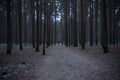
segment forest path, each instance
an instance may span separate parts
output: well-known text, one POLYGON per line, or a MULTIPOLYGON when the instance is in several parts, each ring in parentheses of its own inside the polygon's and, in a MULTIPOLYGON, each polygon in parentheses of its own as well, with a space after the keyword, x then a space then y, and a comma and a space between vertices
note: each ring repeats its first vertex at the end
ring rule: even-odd
MULTIPOLYGON (((38 80, 40 79, 41 80, 115 80, 113 79, 117 77, 112 75, 116 72, 113 72, 113 71, 109 64, 105 64, 108 62, 102 61, 106 59, 103 57, 103 60, 100 60, 102 58, 96 58, 101 55, 95 56, 98 54, 96 53, 92 53, 92 55, 88 54, 88 52, 80 50, 80 48, 76 48, 70 47, 72 48, 68 48, 64 46, 55 45, 57 46, 52 46, 48 48, 46 54, 47 54, 42 61, 42 66, 38 66, 37 67, 37 75, 42 75, 38 77, 38 80)), ((41 65, 41 63, 39 63, 40 65, 41 65)))
MULTIPOLYGON (((23 51, 19 51, 18 49, 13 50, 13 54, 11 55, 1 54, 0 61, 0 72, 4 72, 4 68, 6 70, 8 70, 9 75, 3 75, 4 76, 0 79, 4 78, 3 80, 44 80, 119 80, 120 73, 118 72, 120 64, 116 56, 118 57, 120 55, 114 53, 114 51, 111 51, 111 53, 107 54, 103 54, 100 48, 98 47, 86 47, 86 49, 82 51, 80 47, 75 47, 77 48, 71 47, 69 48, 62 45, 56 45, 54 46, 50 46, 50 47, 46 49, 46 54, 44 57, 42 54, 42 49, 40 49, 40 52, 35 52, 34 49, 24 49, 23 51)), ((1 76, 2 74, 3 73, 0 73, 1 76)), ((114 48, 110 49, 112 50, 114 48)))
MULTIPOLYGON (((83 80, 87 78, 87 79, 91 79, 90 78, 95 71, 93 70, 88 61, 87 58, 86 59, 84 55, 73 54, 75 53, 76 53, 76 52, 70 49, 63 46, 53 46, 55 47, 50 47, 47 51, 47 56, 45 56, 44 60, 41 62, 45 65, 43 66, 42 64, 42 67, 39 67, 39 65, 37 70, 39 69, 38 75, 41 74, 43 75, 40 76, 41 80, 79 80, 79 79, 83 80), (41 70, 46 70, 42 72, 41 70)), ((92 79, 90 80, 93 80, 93 76, 92 79)))

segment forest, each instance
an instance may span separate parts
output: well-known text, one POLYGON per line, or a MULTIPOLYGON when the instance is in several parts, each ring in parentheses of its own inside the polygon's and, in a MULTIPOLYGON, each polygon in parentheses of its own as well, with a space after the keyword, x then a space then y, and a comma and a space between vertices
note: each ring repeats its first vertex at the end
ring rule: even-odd
POLYGON ((120 58, 119 60, 120 54, 120 0, 0 0, 0 58, 0 80, 120 80, 120 71, 119 69, 120 65, 120 58))

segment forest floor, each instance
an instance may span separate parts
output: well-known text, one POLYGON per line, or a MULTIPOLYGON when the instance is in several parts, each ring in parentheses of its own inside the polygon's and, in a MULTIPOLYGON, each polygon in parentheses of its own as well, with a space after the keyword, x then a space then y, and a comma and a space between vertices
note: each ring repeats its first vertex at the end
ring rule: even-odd
POLYGON ((22 51, 16 48, 13 48, 13 54, 9 55, 5 54, 5 50, 2 48, 0 48, 0 80, 120 80, 120 46, 109 46, 110 52, 106 54, 103 54, 101 47, 95 47, 97 46, 91 47, 87 46, 85 50, 81 50, 80 46, 75 48, 73 47, 68 48, 62 45, 57 45, 53 46, 50 46, 50 47, 46 49, 46 54, 44 57, 42 54, 42 48, 40 48, 40 52, 35 52, 35 50, 29 47, 30 48, 26 48, 22 51))

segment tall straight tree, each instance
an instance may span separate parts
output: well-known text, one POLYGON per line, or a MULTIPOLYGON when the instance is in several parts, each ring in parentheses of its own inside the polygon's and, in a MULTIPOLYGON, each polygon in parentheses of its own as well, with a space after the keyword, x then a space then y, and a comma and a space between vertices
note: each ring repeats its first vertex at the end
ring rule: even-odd
POLYGON ((113 9, 112 11, 112 5, 113 7, 112 2, 114 0, 109 0, 108 3, 108 12, 109 12, 108 16, 109 16, 108 20, 109 26, 108 25, 109 29, 109 43, 112 44, 112 32, 113 34, 112 27, 112 19, 113 21, 112 13, 113 9))
POLYGON ((47 20, 47 14, 46 16, 47 12, 46 9, 48 4, 48 0, 45 0, 44 3, 44 22, 43 35, 43 55, 45 55, 45 49, 46 37, 46 32, 47 20))
POLYGON ((50 28, 51 26, 50 31, 51 35, 50 36, 50 42, 52 46, 53 43, 53 25, 52 27, 53 23, 52 15, 53 13, 53 4, 52 0, 50 0, 50 16, 51 14, 50 21, 50 28))
MULTIPOLYGON (((116 46, 118 44, 119 40, 117 39, 119 39, 118 35, 119 31, 119 25, 118 27, 119 19, 118 21, 119 17, 118 18, 119 14, 118 16, 119 12, 119 7, 117 7, 118 12, 116 12, 116 17, 114 18, 116 18, 115 22, 116 30, 115 28, 116 36, 116 46)), ((117 4, 117 3, 116 2, 116 4, 117 4)), ((119 6, 119 5, 118 4, 118 6, 119 6)))
POLYGON ((74 29, 74 24, 73 20, 74 22, 73 11, 74 11, 73 6, 73 0, 70 0, 71 12, 70 19, 71 17, 71 45, 75 44, 74 43, 74 33, 73 35, 74 31, 73 32, 74 29))
POLYGON ((115 17, 114 19, 115 10, 114 5, 115 7, 113 0, 112 1, 112 7, 111 5, 112 11, 112 17, 111 15, 112 19, 112 23, 111 30, 112 35, 111 36, 112 40, 112 44, 115 44, 115 39, 114 41, 115 37, 114 32, 115 34, 114 25, 114 21, 115 17))
POLYGON ((93 46, 93 0, 91 0, 90 3, 90 46, 93 46))
POLYGON ((37 22, 36 35, 36 50, 38 53, 39 49, 39 0, 36 0, 36 14, 37 18, 36 16, 37 20, 36 18, 37 22))
POLYGON ((95 3, 95 44, 98 45, 98 0, 96 0, 95 3))
POLYGON ((73 26, 74 24, 73 29, 74 41, 72 42, 74 42, 73 46, 77 47, 78 45, 77 30, 77 0, 73 0, 73 26))
POLYGON ((80 36, 80 44, 82 47, 83 50, 85 47, 86 39, 85 32, 86 34, 85 21, 85 16, 83 15, 85 15, 84 11, 85 13, 84 9, 85 11, 84 5, 85 7, 84 2, 84 0, 80 0, 80 18, 81 18, 80 22, 81 20, 80 24, 81 22, 80 29, 80 33, 81 31, 80 36))
MULTIPOLYGON (((18 42, 18 15, 17 11, 18 13, 17 3, 15 6, 16 6, 15 11, 16 12, 15 17, 16 15, 15 22, 16 20, 15 26, 16 24, 15 31, 15 43, 17 46, 18 42)), ((16 0, 16 4, 17 2, 17 0, 16 0)))
POLYGON ((108 34, 107 25, 106 12, 106 0, 101 0, 101 41, 102 47, 104 51, 104 53, 108 53, 108 34))
POLYGON ((24 43, 26 47, 27 39, 27 4, 26 0, 24 0, 24 43))
POLYGON ((55 6, 54 4, 55 8, 54 6, 55 12, 55 26, 54 39, 54 44, 56 44, 56 39, 57 33, 56 35, 57 31, 56 32, 57 28, 57 9, 56 0, 54 0, 55 6))
POLYGON ((19 26, 18 24, 19 30, 19 42, 20 50, 24 49, 23 48, 22 43, 22 8, 21 10, 22 6, 21 3, 22 5, 21 0, 16 1, 18 2, 18 20, 19 26))
POLYGON ((65 30, 65 45, 68 46, 68 8, 67 10, 68 6, 68 0, 65 0, 65 2, 64 7, 65 5, 64 10, 64 18, 65 30))
POLYGON ((35 47, 35 1, 33 0, 31 0, 31 11, 32 23, 32 43, 34 49, 35 47))
POLYGON ((11 54, 12 52, 12 31, 11 20, 10 16, 11 8, 10 2, 11 4, 11 0, 7 0, 7 6, 6 4, 7 8, 7 54, 11 54))
POLYGON ((51 4, 50 3, 52 2, 48 1, 47 10, 48 11, 47 14, 47 47, 51 46, 50 45, 50 6, 51 4))
POLYGON ((42 23, 42 19, 43 7, 42 9, 43 0, 40 0, 40 7, 39 5, 40 9, 39 8, 40 12, 40 45, 42 45, 42 28, 43 30, 42 23))

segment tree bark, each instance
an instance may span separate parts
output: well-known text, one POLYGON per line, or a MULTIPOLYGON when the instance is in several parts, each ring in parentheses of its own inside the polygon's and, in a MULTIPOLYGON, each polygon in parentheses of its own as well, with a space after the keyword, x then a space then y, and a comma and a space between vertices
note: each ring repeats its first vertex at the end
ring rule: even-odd
POLYGON ((24 49, 23 48, 22 43, 23 38, 22 35, 22 11, 21 10, 22 6, 21 3, 22 5, 21 0, 18 0, 18 19, 19 23, 18 21, 19 25, 18 23, 19 31, 19 42, 20 50, 24 49))
POLYGON ((98 45, 98 0, 96 0, 95 3, 95 44, 98 45))
POLYGON ((34 6, 35 1, 33 0, 31 0, 31 13, 32 17, 31 15, 32 19, 32 45, 34 49, 35 47, 35 4, 34 6))
POLYGON ((64 19, 65 23, 64 21, 65 29, 65 45, 68 46, 68 8, 67 10, 68 6, 68 0, 65 0, 64 15, 64 19))
POLYGON ((45 0, 44 3, 44 22, 43 35, 43 55, 45 55, 45 49, 46 37, 46 32, 47 20, 47 14, 46 16, 47 12, 46 10, 48 1, 49 0, 45 0))
POLYGON ((86 39, 86 35, 85 32, 86 34, 86 30, 85 26, 86 28, 85 23, 85 18, 84 14, 85 16, 85 11, 83 10, 85 10, 84 6, 85 8, 84 1, 82 0, 79 2, 81 3, 80 6, 80 18, 81 16, 80 23, 81 23, 80 28, 80 44, 82 47, 83 50, 85 47, 86 39))
POLYGON ((90 46, 93 46, 93 1, 90 1, 90 46))
POLYGON ((104 51, 104 53, 108 53, 109 52, 108 49, 108 34, 107 25, 106 12, 106 0, 101 0, 101 41, 102 47, 104 51))
POLYGON ((37 22, 36 35, 36 51, 39 52, 39 28, 40 30, 39 25, 39 0, 36 0, 36 10, 37 14, 36 12, 37 20, 36 18, 37 22))
POLYGON ((7 54, 11 54, 12 52, 12 32, 11 19, 10 15, 11 9, 11 4, 10 6, 11 0, 7 0, 7 54))
POLYGON ((77 0, 74 0, 73 3, 73 22, 74 26, 73 31, 74 39, 73 43, 74 42, 73 46, 77 47, 78 45, 77 30, 77 0))

